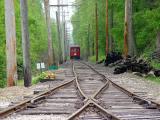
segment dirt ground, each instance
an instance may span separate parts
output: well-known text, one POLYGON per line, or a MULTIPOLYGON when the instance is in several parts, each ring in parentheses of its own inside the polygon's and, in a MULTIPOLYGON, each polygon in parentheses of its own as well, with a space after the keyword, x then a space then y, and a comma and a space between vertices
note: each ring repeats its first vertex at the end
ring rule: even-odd
POLYGON ((61 84, 65 79, 65 72, 66 70, 64 69, 59 70, 55 71, 56 75, 56 79, 55 80, 43 83, 39 83, 30 87, 27 88, 22 86, 17 86, 2 88, 0 88, 0 110, 2 110, 10 105, 15 104, 21 101, 34 96, 35 95, 34 93, 35 91, 42 92, 48 90, 52 87, 56 87, 56 86, 61 84))

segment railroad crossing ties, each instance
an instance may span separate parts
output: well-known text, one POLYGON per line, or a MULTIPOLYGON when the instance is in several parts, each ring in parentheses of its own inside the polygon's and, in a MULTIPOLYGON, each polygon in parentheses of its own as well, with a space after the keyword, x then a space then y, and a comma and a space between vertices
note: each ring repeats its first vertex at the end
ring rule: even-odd
POLYGON ((24 101, 20 104, 0 112, 1 117, 7 116, 12 113, 16 112, 17 115, 55 115, 64 116, 68 120, 141 120, 160 120, 159 104, 152 101, 147 100, 140 97, 135 94, 128 91, 122 87, 118 85, 113 82, 90 65, 84 62, 80 61, 74 61, 72 64, 72 73, 75 78, 74 79, 63 84, 46 92, 42 93, 34 98, 24 101))

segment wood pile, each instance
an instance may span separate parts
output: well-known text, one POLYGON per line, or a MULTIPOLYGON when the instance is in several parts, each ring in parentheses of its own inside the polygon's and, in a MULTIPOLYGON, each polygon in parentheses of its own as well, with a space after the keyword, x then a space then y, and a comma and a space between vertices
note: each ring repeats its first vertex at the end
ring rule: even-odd
MULTIPOLYGON (((102 60, 97 63, 100 64, 104 62, 105 66, 111 66, 109 67, 116 66, 114 70, 114 74, 121 74, 126 72, 129 71, 136 73, 136 74, 141 76, 152 75, 158 77, 160 77, 160 70, 156 69, 152 69, 154 68, 150 65, 150 63, 145 60, 138 58, 138 59, 135 57, 127 56, 127 58, 125 59, 123 59, 122 54, 117 52, 109 52, 105 60, 102 60)), ((153 55, 154 56, 158 56, 156 57, 160 59, 160 50, 156 52, 158 53, 153 55)))
POLYGON ((118 64, 117 65, 117 66, 114 70, 114 74, 120 74, 128 71, 135 72, 141 74, 142 77, 144 73, 146 75, 147 75, 151 73, 152 70, 154 76, 159 77, 160 77, 160 70, 154 69, 153 68, 148 62, 142 59, 136 59, 136 57, 130 57, 126 59, 124 59, 118 64))
POLYGON ((140 74, 148 74, 152 69, 152 68, 149 63, 148 63, 145 61, 141 59, 136 59, 135 57, 131 58, 129 56, 129 58, 122 60, 123 61, 118 64, 118 67, 115 68, 114 73, 115 74, 119 74, 129 71, 142 73, 140 74))
POLYGON ((116 63, 115 62, 123 59, 122 54, 118 52, 112 52, 108 53, 104 62, 105 64, 105 66, 107 66, 112 63, 116 63))

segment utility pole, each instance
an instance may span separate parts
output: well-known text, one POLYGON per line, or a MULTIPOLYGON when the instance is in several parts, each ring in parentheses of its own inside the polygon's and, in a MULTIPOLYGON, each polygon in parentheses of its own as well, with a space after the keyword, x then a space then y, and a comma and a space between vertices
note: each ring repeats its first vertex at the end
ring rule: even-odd
POLYGON ((109 37, 108 34, 109 36, 108 31, 108 0, 106 0, 106 57, 108 55, 109 49, 109 37))
POLYGON ((125 0, 125 22, 124 26, 125 24, 124 29, 124 56, 127 57, 128 55, 128 0, 125 0))
POLYGON ((16 52, 16 34, 15 19, 14 2, 13 0, 5 0, 5 20, 6 36, 6 55, 7 71, 7 85, 8 87, 16 85, 15 84, 15 80, 17 80, 17 69, 16 52))
POLYGON ((30 54, 30 42, 29 37, 28 22, 28 10, 27 1, 25 0, 20 0, 20 4, 21 16, 21 25, 22 37, 22 41, 23 57, 23 61, 24 77, 24 85, 25 87, 29 87, 31 84, 31 69, 30 54))
POLYGON ((98 29, 99 29, 98 26, 98 7, 96 2, 96 7, 95 11, 96 15, 96 62, 98 62, 98 36, 99 38, 98 29))
POLYGON ((59 23, 60 25, 59 21, 58 12, 56 12, 56 16, 57 24, 58 35, 59 45, 59 63, 63 63, 62 56, 62 52, 61 41, 61 37, 59 23))
POLYGON ((58 6, 56 15, 57 19, 57 23, 59 35, 59 62, 60 64, 63 63, 63 59, 62 46, 62 37, 61 26, 61 21, 60 23, 61 19, 60 15, 61 17, 60 8, 60 0, 57 0, 57 6, 56 4, 57 8, 58 6))
MULTIPOLYGON (((65 56, 65 60, 67 60, 67 45, 66 32, 66 28, 67 22, 64 22, 64 44, 65 56)), ((65 20, 65 15, 64 18, 65 20)))
POLYGON ((51 29, 51 24, 50 11, 49 0, 44 0, 45 11, 46 17, 47 30, 48 36, 48 66, 51 66, 54 62, 55 64, 55 57, 53 55, 54 53, 52 40, 51 29))
MULTIPOLYGON (((61 40, 62 45, 62 57, 64 62, 65 58, 65 49, 64 45, 65 47, 64 40, 64 13, 65 15, 63 7, 61 7, 62 14, 61 18, 62 17, 61 27, 61 31, 62 35, 61 33, 62 39, 61 38, 62 42, 61 40)), ((61 0, 61 4, 63 5, 63 0, 61 0)))

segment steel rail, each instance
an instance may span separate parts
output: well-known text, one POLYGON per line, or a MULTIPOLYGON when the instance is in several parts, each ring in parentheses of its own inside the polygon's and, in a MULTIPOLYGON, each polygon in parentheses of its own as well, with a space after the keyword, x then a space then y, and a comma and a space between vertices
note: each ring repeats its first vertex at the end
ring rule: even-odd
POLYGON ((92 97, 92 98, 96 98, 98 94, 102 92, 104 89, 108 89, 109 88, 109 84, 110 84, 108 80, 100 89, 95 92, 95 93, 92 97))
POLYGON ((102 74, 93 67, 87 63, 83 62, 79 62, 87 66, 92 70, 99 75, 106 81, 104 85, 94 93, 90 98, 83 92, 79 83, 78 76, 76 72, 74 63, 72 63, 72 70, 74 77, 72 80, 61 84, 61 85, 58 86, 39 94, 29 99, 27 99, 20 103, 16 105, 5 109, 6 110, 0 111, 0 119, 6 117, 11 114, 15 112, 23 109, 35 102, 40 101, 38 100, 44 99, 49 95, 54 92, 60 88, 61 88, 74 82, 75 82, 76 87, 79 92, 82 96, 84 105, 70 116, 66 119, 69 120, 71 120, 81 114, 86 108, 94 105, 97 108, 109 118, 109 119, 114 120, 121 120, 114 115, 106 110, 106 109, 99 105, 99 101, 96 100, 97 95, 98 95, 104 90, 108 89, 110 84, 111 84, 116 88, 124 93, 133 99, 133 100, 138 101, 144 101, 142 102, 148 105, 148 106, 152 105, 156 105, 156 108, 159 109, 160 105, 160 104, 157 103, 153 101, 147 100, 143 98, 142 98, 134 93, 133 93, 112 81, 109 77, 108 79, 104 74, 102 74))
MULTIPOLYGON (((99 74, 101 74, 101 76, 103 76, 107 79, 105 80, 109 80, 110 83, 115 87, 130 97, 134 100, 137 101, 144 101, 142 102, 148 105, 149 106, 153 106, 151 105, 155 106, 156 104, 156 108, 159 109, 160 109, 160 104, 154 101, 145 99, 146 98, 139 97, 141 96, 134 94, 136 93, 131 92, 123 87, 119 85, 114 82, 109 78, 108 78, 104 75, 99 72, 94 68, 90 65, 84 62, 80 62, 86 65, 92 69, 94 71, 99 74)), ((97 95, 102 91, 100 89, 99 93, 97 91, 97 95)))
POLYGON ((66 119, 69 120, 70 120, 74 119, 74 118, 82 113, 84 109, 88 107, 90 103, 90 101, 87 101, 84 106, 83 106, 75 112, 70 116, 66 119))
POLYGON ((16 112, 25 108, 31 104, 35 101, 36 101, 42 97, 47 96, 58 89, 63 87, 67 85, 72 83, 75 79, 75 78, 67 82, 63 83, 60 85, 44 92, 37 95, 32 98, 30 98, 21 102, 20 103, 15 105, 11 107, 9 107, 1 111, 0 112, 0 119, 4 118, 16 112))
POLYGON ((104 113, 106 113, 108 118, 111 120, 122 120, 111 113, 109 112, 105 109, 99 105, 93 100, 95 99, 92 99, 92 103, 104 113))
MULTIPOLYGON (((92 104, 98 108, 102 113, 106 113, 104 114, 108 116, 105 117, 107 117, 111 120, 120 120, 120 119, 116 117, 116 116, 109 112, 105 109, 96 103, 97 101, 97 100, 93 98, 98 94, 99 94, 99 92, 107 86, 109 86, 109 81, 107 80, 105 85, 103 86, 96 92, 95 93, 93 96, 94 97, 89 98, 87 97, 80 87, 78 80, 78 78, 77 73, 76 73, 74 64, 72 62, 72 67, 73 65, 72 69, 76 79, 75 78, 77 85, 77 86, 82 95, 87 99, 84 100, 86 100, 84 104, 84 106, 83 106, 78 110, 72 114, 72 115, 67 118, 67 120, 71 120, 73 119, 82 113, 88 106, 92 104)), ((105 76, 100 74, 101 73, 96 72, 101 76, 106 80, 105 76)))
POLYGON ((84 106, 74 113, 69 117, 68 116, 67 120, 72 120, 73 119, 82 113, 86 108, 90 106, 94 106, 98 108, 102 113, 105 113, 106 117, 107 117, 111 120, 121 120, 115 116, 99 105, 92 99, 91 99, 89 100, 88 101, 84 106))
POLYGON ((87 101, 89 99, 82 90, 78 81, 78 77, 76 72, 75 71, 75 67, 72 62, 72 67, 73 73, 75 77, 75 81, 78 89, 80 93, 84 98, 85 100, 83 101, 87 101))

